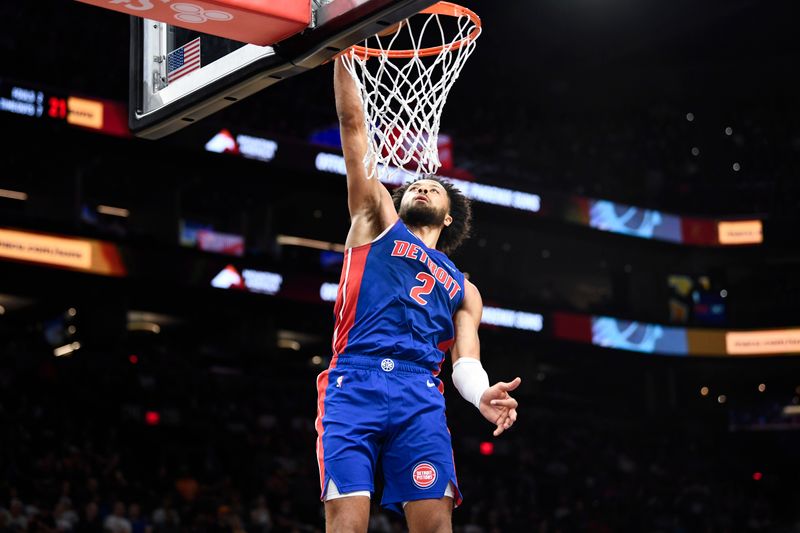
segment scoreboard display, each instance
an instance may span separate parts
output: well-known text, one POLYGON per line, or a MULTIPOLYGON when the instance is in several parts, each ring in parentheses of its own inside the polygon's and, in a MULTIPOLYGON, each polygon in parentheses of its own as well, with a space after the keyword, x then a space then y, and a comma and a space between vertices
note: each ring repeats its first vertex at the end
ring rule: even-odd
POLYGON ((93 98, 87 98, 34 86, 33 84, 0 79, 0 112, 8 113, 35 118, 62 122, 70 125, 97 131, 112 135, 126 137, 130 135, 127 125, 127 112, 124 105, 118 102, 93 98))

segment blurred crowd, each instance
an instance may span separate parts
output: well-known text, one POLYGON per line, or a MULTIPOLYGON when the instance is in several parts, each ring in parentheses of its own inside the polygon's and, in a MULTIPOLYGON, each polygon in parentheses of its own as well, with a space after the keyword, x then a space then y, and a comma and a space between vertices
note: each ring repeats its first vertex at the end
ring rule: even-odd
MULTIPOLYGON (((315 366, 281 361, 287 353, 270 354, 271 361, 214 363, 169 352, 140 355, 137 361, 78 352, 68 359, 4 354, 0 360, 0 533, 16 532, 299 532, 324 530, 324 511, 318 499, 318 473, 314 452, 315 366)), ((464 495, 463 507, 454 512, 455 530, 465 533, 528 532, 683 532, 800 531, 800 491, 797 486, 797 433, 734 434, 699 417, 677 417, 673 420, 645 420, 605 411, 602 400, 583 408, 540 405, 536 396, 522 397, 521 420, 508 434, 481 449, 481 441, 491 441, 490 428, 454 392, 447 397, 459 479, 464 495)), ((392 533, 406 530, 401 517, 373 506, 370 532, 392 533)))

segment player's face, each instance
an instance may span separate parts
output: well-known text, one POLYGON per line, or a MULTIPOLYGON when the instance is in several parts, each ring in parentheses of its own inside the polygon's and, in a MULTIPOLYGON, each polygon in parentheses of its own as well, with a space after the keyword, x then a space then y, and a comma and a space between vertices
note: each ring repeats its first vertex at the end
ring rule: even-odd
POLYGON ((448 194, 442 185, 432 180, 420 180, 411 184, 405 192, 401 202, 399 215, 406 223, 412 226, 447 226, 453 221, 448 212, 450 205, 448 194))

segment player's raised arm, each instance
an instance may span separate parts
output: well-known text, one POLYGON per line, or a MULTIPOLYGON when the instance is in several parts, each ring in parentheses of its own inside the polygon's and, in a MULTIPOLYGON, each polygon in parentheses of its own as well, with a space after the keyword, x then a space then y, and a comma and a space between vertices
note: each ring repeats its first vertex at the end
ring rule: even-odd
POLYGON ((348 204, 351 221, 351 228, 346 245, 350 247, 366 243, 375 238, 384 229, 397 220, 397 215, 389 192, 378 179, 367 179, 368 171, 365 167, 364 161, 368 146, 367 131, 364 119, 361 99, 355 83, 343 64, 348 58, 340 57, 335 61, 334 72, 334 85, 336 101, 336 108, 340 126, 341 139, 347 174, 348 196, 348 204))
POLYGON ((451 350, 453 365, 453 382, 462 397, 477 407, 487 420, 496 425, 494 436, 498 436, 515 422, 517 417, 517 401, 508 394, 519 386, 522 379, 518 377, 510 382, 499 382, 490 387, 488 377, 480 361, 480 346, 478 332, 483 307, 481 295, 475 285, 466 280, 465 293, 463 303, 454 316, 455 342, 451 350))

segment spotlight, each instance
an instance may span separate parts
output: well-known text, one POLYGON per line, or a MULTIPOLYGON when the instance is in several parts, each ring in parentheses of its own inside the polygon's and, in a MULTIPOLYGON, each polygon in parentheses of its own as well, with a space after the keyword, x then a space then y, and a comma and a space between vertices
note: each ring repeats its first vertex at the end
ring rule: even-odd
POLYGON ((127 325, 127 330, 129 331, 146 332, 154 334, 159 334, 161 331, 161 327, 157 323, 145 321, 129 321, 127 325))
POLYGON ((28 199, 28 195, 24 192, 4 189, 0 189, 0 197, 17 200, 24 201, 28 199))
POLYGON ((55 357, 62 357, 70 355, 81 347, 80 342, 75 342, 55 348, 53 352, 55 357))
POLYGON ((289 349, 294 351, 298 351, 301 349, 301 345, 298 341, 290 339, 279 339, 276 345, 280 348, 289 349))
POLYGON ((110 206, 104 205, 97 205, 97 212, 103 214, 125 218, 129 217, 130 213, 128 209, 110 206))

